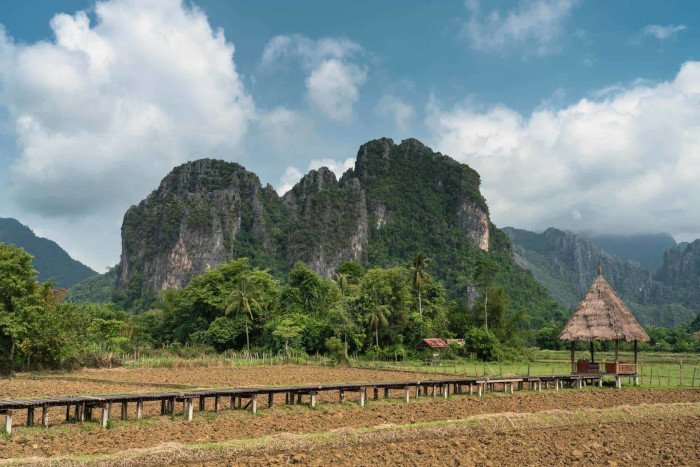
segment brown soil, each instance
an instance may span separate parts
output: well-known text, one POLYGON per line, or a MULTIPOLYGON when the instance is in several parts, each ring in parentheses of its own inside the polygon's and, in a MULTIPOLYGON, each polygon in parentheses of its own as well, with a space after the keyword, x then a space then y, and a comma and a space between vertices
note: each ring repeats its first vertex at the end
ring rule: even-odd
MULTIPOLYGON (((242 465, 262 465, 296 463, 308 465, 356 465, 360 466, 399 465, 480 465, 492 466, 516 464, 521 465, 660 465, 700 465, 700 416, 669 419, 664 418, 618 423, 602 423, 557 430, 549 429, 531 429, 479 434, 475 436, 458 436, 445 439, 428 439, 351 445, 335 448, 302 452, 285 452, 270 456, 237 458, 236 463, 242 465)), ((207 464, 212 465, 231 462, 218 460, 207 464)))
MULTIPOLYGON (((627 405, 638 406, 643 404, 700 403, 700 389, 673 390, 629 389, 622 390, 589 388, 585 390, 545 391, 541 393, 524 392, 513 395, 493 394, 485 397, 455 396, 447 400, 422 397, 408 403, 393 401, 370 401, 368 407, 362 408, 352 402, 337 405, 337 393, 326 393, 321 400, 331 401, 312 410, 305 406, 282 406, 285 397, 277 396, 273 409, 267 409, 265 400, 257 416, 241 410, 225 410, 218 415, 211 412, 195 413, 195 420, 187 423, 179 416, 173 420, 158 415, 159 403, 145 403, 145 421, 117 421, 119 406, 113 410, 114 426, 104 431, 95 423, 62 423, 66 409, 52 409, 50 419, 55 425, 48 428, 20 426, 25 410, 15 415, 15 431, 10 439, 0 438, 0 459, 70 455, 115 453, 130 449, 155 447, 164 443, 197 444, 275 435, 311 433, 394 424, 401 425, 422 422, 463 419, 482 414, 529 413, 559 409, 568 411, 592 408, 602 409, 627 405)), ((117 381, 130 381, 141 385, 131 388, 122 384, 56 380, 31 380, 20 378, 0 380, 0 391, 4 398, 18 398, 36 395, 59 395, 83 392, 93 393, 163 391, 162 387, 143 386, 150 381, 157 383, 172 383, 208 386, 278 385, 357 381, 378 381, 411 379, 416 376, 412 373, 309 367, 263 367, 241 368, 224 367, 220 368, 198 368, 83 371, 70 376, 117 381)), ((425 454, 450 447, 435 440, 427 440, 416 443, 398 443, 396 449, 376 446, 378 453, 388 451, 405 452, 408 457, 404 460, 389 453, 379 455, 379 463, 414 463, 422 459, 414 449, 425 449, 425 454)), ((534 433, 535 444, 528 442, 521 450, 535 448, 544 452, 552 443, 534 433)), ((356 463, 357 458, 350 456, 351 452, 338 448, 338 462, 356 463)), ((509 448, 498 437, 484 436, 485 440, 507 453, 509 448)), ((450 450, 463 452, 453 447, 446 451, 448 463, 455 463, 450 450)), ((468 449, 479 445, 457 439, 468 449)), ((512 444, 518 443, 518 434, 512 434, 512 444)), ((398 398, 403 394, 398 391, 389 395, 398 398)), ((437 462, 426 456, 427 463, 437 462)))

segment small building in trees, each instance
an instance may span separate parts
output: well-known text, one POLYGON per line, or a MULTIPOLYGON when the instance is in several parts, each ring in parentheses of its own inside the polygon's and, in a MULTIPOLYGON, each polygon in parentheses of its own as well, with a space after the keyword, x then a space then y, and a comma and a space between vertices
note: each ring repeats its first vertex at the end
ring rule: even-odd
POLYGON ((638 341, 648 341, 649 337, 603 276, 602 268, 599 264, 597 277, 558 337, 571 342, 571 363, 572 373, 593 373, 615 375, 616 385, 619 389, 621 382, 621 376, 634 377, 634 382, 638 385, 638 341), (595 360, 593 341, 615 341, 615 357, 614 362, 607 362, 603 368, 595 360), (627 342, 634 342, 634 363, 624 362, 619 361, 619 340, 627 342), (591 361, 583 360, 575 361, 575 341, 583 341, 590 342, 591 361))
POLYGON ((435 338, 427 338, 421 340, 418 345, 418 348, 425 350, 424 364, 430 364, 441 363, 442 360, 441 355, 441 351, 445 349, 449 348, 449 346, 443 339, 435 338))

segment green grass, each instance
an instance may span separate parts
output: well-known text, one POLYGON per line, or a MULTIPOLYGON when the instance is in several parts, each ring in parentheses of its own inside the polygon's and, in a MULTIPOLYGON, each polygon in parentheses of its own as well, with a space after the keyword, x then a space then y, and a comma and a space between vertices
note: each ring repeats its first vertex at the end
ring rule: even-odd
MULTIPOLYGON (((414 360, 396 362, 386 361, 351 361, 351 366, 360 368, 398 370, 423 374, 480 376, 493 377, 514 375, 521 376, 529 374, 533 376, 564 375, 571 373, 570 353, 566 351, 534 351, 534 361, 506 362, 486 362, 463 360, 447 360, 438 365, 424 365, 422 361, 414 360)), ((680 354, 647 352, 638 355, 641 366, 640 384, 645 387, 693 387, 693 375, 695 374, 694 387, 700 387, 700 354, 680 354), (682 384, 681 386, 681 359, 683 363, 682 384)), ((595 352, 595 360, 601 362, 614 362, 614 352, 595 352)), ((631 352, 620 352, 619 361, 634 362, 634 357, 631 352)), ((576 351, 576 359, 590 358, 590 353, 582 351, 576 351)))

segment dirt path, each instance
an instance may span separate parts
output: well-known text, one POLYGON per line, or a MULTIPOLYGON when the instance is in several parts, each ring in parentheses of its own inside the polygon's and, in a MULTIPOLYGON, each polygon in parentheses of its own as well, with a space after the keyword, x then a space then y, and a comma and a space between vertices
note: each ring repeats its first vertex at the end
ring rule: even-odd
POLYGON ((197 444, 292 433, 312 433, 351 428, 363 428, 389 424, 407 424, 468 418, 477 415, 501 413, 530 413, 556 409, 568 411, 593 408, 602 409, 627 405, 638 406, 643 404, 700 403, 700 390, 673 390, 627 389, 620 391, 607 389, 569 390, 560 392, 522 393, 511 396, 493 394, 483 398, 456 395, 448 400, 421 398, 408 403, 385 401, 372 402, 363 409, 352 403, 323 405, 314 410, 301 406, 262 409, 256 417, 245 411, 225 411, 217 415, 210 412, 197 413, 194 422, 185 422, 179 417, 174 420, 159 416, 140 422, 115 422, 111 429, 103 430, 96 423, 76 424, 61 424, 49 429, 18 427, 11 440, 0 438, 0 458, 113 453, 136 447, 152 447, 164 443, 197 444))

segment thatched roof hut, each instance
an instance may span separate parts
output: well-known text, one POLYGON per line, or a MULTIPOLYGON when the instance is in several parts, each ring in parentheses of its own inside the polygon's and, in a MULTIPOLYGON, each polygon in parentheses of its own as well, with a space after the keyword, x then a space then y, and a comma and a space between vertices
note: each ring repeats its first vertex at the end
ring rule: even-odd
MULTIPOLYGON (((571 341, 571 358, 572 372, 583 372, 600 371, 599 365, 595 363, 595 359, 593 341, 615 341, 615 362, 611 364, 606 363, 605 373, 624 374, 632 374, 636 377, 638 370, 637 365, 638 341, 648 341, 649 337, 609 284, 604 279, 601 266, 599 264, 597 277, 560 334, 559 339, 571 341), (618 363, 619 359, 618 346, 620 340, 634 343, 634 364, 618 363), (579 361, 580 365, 575 363, 575 348, 573 344, 577 341, 590 341, 591 362, 579 361)), ((618 376, 617 381, 618 388, 620 383, 618 376)))
POLYGON ((582 301, 558 337, 563 340, 574 341, 594 341, 598 340, 617 341, 648 341, 649 337, 609 284, 604 279, 601 266, 599 266, 597 277, 582 301))

